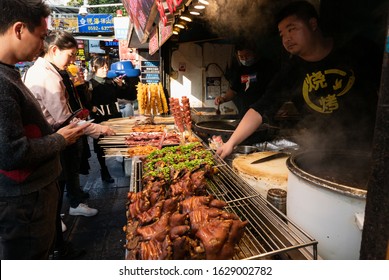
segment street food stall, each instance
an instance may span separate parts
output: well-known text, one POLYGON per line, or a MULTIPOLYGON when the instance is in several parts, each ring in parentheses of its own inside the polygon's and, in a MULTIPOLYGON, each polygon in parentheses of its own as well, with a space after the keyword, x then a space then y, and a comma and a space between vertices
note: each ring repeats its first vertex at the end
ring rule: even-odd
MULTIPOLYGON (((98 143, 103 146, 107 156, 124 156, 125 171, 130 173, 130 182, 127 207, 127 223, 124 227, 126 234, 126 259, 317 259, 317 241, 308 235, 271 201, 266 199, 256 188, 250 185, 225 161, 219 158, 210 146, 192 131, 191 109, 188 99, 184 97, 180 100, 173 98, 168 99, 172 115, 165 116, 161 115, 149 116, 142 115, 121 119, 113 119, 104 123, 116 130, 117 135, 103 138, 98 143)), ((269 142, 268 148, 275 147, 269 142)))
MULTIPOLYGON (((256 259, 271 258, 294 259, 358 259, 360 251, 366 256, 372 253, 361 245, 366 223, 364 209, 373 209, 367 204, 367 185, 382 182, 379 178, 370 181, 370 172, 360 172, 353 168, 351 173, 347 169, 339 174, 319 173, 310 166, 321 162, 311 154, 307 154, 300 150, 292 135, 281 126, 266 124, 259 129, 254 137, 240 147, 243 152, 235 151, 231 157, 222 160, 216 156, 211 144, 214 136, 220 136, 224 142, 230 137, 240 120, 229 110, 232 104, 227 104, 219 116, 213 102, 216 95, 225 93, 225 71, 230 65, 231 49, 227 48, 228 43, 219 44, 218 38, 203 40, 195 36, 185 36, 184 30, 193 35, 191 28, 181 30, 176 34, 176 19, 187 10, 184 6, 190 7, 192 1, 181 1, 176 10, 163 4, 167 1, 156 1, 157 5, 153 6, 166 22, 157 24, 157 32, 143 32, 143 38, 150 36, 154 53, 159 47, 161 61, 161 79, 169 91, 169 96, 180 99, 184 96, 188 97, 192 105, 191 114, 192 125, 187 135, 193 135, 204 149, 212 153, 217 172, 211 174, 206 182, 208 199, 224 201, 223 211, 237 215, 242 222, 247 222, 243 232, 235 246, 233 259, 256 259), (269 191, 277 188, 282 200, 286 204, 284 208, 279 207, 268 197, 269 191), (288 156, 252 166, 252 162, 268 156, 284 153, 287 148, 288 156), (361 176, 356 184, 346 180, 348 174, 357 174, 361 176), (318 210, 321 201, 329 202, 318 210), (164 32, 171 26, 169 36, 164 32), (214 69, 208 65, 222 65, 214 69), (335 201, 340 208, 333 208, 335 201), (208 83, 209 79, 218 83, 208 83)), ((144 189, 143 180, 143 158, 134 156, 131 160, 131 166, 127 171, 131 177, 130 192, 139 193, 144 189)), ((333 157, 321 156, 326 159, 321 169, 327 168, 329 162, 346 162, 362 161, 367 164, 361 167, 363 171, 370 171, 374 166, 369 156, 344 154, 340 152, 333 157)), ((138 258, 141 254, 137 248, 148 247, 140 241, 129 244, 127 258, 138 258)), ((334 1, 312 1, 322 9, 322 15, 328 15, 338 3, 334 1)), ((375 217, 370 213, 368 230, 372 233, 375 217)), ((128 235, 133 237, 138 226, 131 225, 128 235)), ((182 136, 179 126, 174 122, 172 129, 182 136)), ((189 144, 180 136, 179 146, 189 144)), ((195 251, 204 249, 204 245, 193 246, 195 251)), ((365 234, 365 238, 372 247, 371 238, 365 234)), ((217 23, 222 24, 222 15, 218 15, 217 23)), ((387 248, 387 241, 383 240, 381 247, 387 248)), ((383 189, 375 186, 376 192, 381 193, 383 189)), ((198 245, 200 241, 196 240, 187 242, 198 245)), ((183 258, 192 256, 188 250, 183 258)), ((163 245, 153 244, 153 249, 158 248, 163 245)), ((297 119, 288 119, 285 123, 293 122, 297 119)), ((376 206, 381 199, 373 199, 376 206)), ((207 254, 202 252, 202 258, 207 258, 207 254)), ((271 53, 277 49, 267 50, 271 53)), ((382 214, 374 213, 382 218, 382 214)), ((382 167, 382 152, 380 162, 382 167)))

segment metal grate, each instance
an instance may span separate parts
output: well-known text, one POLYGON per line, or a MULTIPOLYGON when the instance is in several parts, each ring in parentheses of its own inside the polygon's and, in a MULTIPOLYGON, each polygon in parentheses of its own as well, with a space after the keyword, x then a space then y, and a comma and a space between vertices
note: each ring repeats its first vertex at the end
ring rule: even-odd
MULTIPOLYGON (((243 220, 248 220, 245 233, 238 246, 239 248, 233 259, 317 259, 317 242, 290 220, 281 212, 265 199, 234 172, 232 168, 215 155, 216 160, 219 171, 212 179, 208 180, 208 192, 218 199, 227 202, 226 210, 235 213, 243 220)), ((132 170, 130 182, 130 190, 135 192, 142 191, 142 161, 138 158, 134 156, 132 164, 132 170)))

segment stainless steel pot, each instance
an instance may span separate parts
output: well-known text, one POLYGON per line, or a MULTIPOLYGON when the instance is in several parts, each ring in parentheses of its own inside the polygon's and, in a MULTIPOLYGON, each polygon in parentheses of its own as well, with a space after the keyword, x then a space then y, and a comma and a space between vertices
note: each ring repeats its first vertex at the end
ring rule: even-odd
POLYGON ((359 259, 359 252, 361 240, 365 205, 366 203, 367 185, 370 173, 371 162, 369 154, 345 150, 341 151, 311 151, 296 153, 287 160, 287 166, 289 170, 288 179, 287 213, 288 217, 318 241, 318 253, 321 258, 328 259, 359 259))

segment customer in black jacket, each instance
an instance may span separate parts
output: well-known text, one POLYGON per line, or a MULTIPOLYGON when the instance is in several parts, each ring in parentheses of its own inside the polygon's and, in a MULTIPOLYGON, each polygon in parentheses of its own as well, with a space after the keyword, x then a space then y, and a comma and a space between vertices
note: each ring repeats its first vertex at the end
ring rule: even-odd
MULTIPOLYGON (((96 123, 100 123, 109 119, 122 117, 119 106, 118 98, 123 98, 126 94, 127 89, 123 77, 119 77, 112 80, 107 78, 107 74, 109 69, 108 64, 108 60, 104 57, 95 57, 92 61, 92 67, 93 77, 89 82, 92 90, 91 99, 91 107, 92 105, 91 117, 96 123)), ((103 149, 98 144, 98 139, 94 139, 94 149, 101 167, 101 177, 104 182, 113 183, 114 181, 109 172, 105 162, 104 153, 103 149)))

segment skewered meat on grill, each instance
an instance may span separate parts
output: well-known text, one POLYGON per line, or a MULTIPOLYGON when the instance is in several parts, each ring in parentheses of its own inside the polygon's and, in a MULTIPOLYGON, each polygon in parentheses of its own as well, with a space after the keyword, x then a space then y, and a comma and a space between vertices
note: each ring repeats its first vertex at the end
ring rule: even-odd
POLYGON ((181 107, 179 103, 179 100, 180 99, 171 97, 172 98, 169 98, 170 111, 174 118, 175 124, 180 132, 184 132, 185 129, 182 115, 182 111, 181 107))
POLYGON ((161 143, 161 139, 163 140, 162 143, 163 147, 165 145, 179 144, 180 143, 180 139, 179 134, 173 131, 170 131, 166 133, 164 132, 133 132, 128 135, 124 137, 125 144, 129 146, 145 146, 145 145, 158 147, 157 146, 161 143))
POLYGON ((189 98, 185 96, 182 96, 181 103, 182 101, 182 105, 183 117, 185 125, 188 131, 191 132, 192 130, 192 123, 191 118, 190 105, 189 98))

